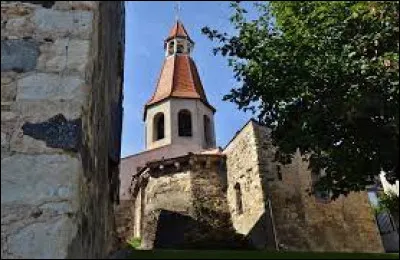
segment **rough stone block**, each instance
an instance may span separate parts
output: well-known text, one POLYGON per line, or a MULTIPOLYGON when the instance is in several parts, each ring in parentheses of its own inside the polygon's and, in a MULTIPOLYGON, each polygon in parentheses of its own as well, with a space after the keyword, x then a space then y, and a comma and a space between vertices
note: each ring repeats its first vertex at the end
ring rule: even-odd
POLYGON ((40 100, 44 99, 49 100, 81 100, 84 96, 84 81, 77 76, 63 76, 59 74, 37 73, 33 74, 30 74, 22 78, 17 81, 17 100, 40 100))
POLYGON ((15 233, 8 236, 7 247, 10 252, 12 252, 12 256, 18 258, 24 258, 27 256, 35 256, 35 258, 50 259, 63 258, 67 258, 67 248, 77 230, 76 226, 72 219, 71 219, 66 216, 65 216, 52 219, 45 222, 37 222, 19 229, 15 233), (46 244, 42 242, 46 240, 46 244))
POLYGON ((7 111, 1 111, 1 122, 13 121, 17 118, 17 114, 15 112, 7 111))
POLYGON ((3 23, 1 35, 1 40, 21 39, 25 37, 33 37, 35 28, 35 25, 30 21, 29 17, 19 17, 15 18, 11 18, 6 21, 8 23, 3 23))
POLYGON ((16 82, 12 82, 8 84, 2 84, 1 87, 1 101, 14 101, 16 97, 16 92, 17 88, 16 86, 16 82))
POLYGON ((63 150, 60 149, 48 147, 44 141, 35 139, 27 135, 24 135, 21 127, 16 127, 16 128, 12 135, 10 142, 10 150, 11 152, 15 152, 27 154, 37 154, 44 153, 48 154, 55 153, 59 153, 63 150))
POLYGON ((78 203, 77 193, 78 195, 78 179, 81 174, 81 164, 78 158, 72 157, 68 155, 28 155, 16 154, 1 161, 2 176, 1 177, 1 203, 11 203, 38 204, 45 201, 70 200, 78 203))
POLYGON ((78 37, 82 39, 89 39, 89 33, 91 32, 92 18, 92 13, 88 11, 80 11, 66 12, 49 9, 37 9, 35 12, 32 20, 36 24, 38 32, 39 32, 50 37, 66 37, 71 36, 78 37))
POLYGON ((35 41, 29 40, 1 40, 1 71, 7 71, 12 70, 20 72, 24 72, 32 70, 36 67, 37 59, 39 55, 39 50, 38 45, 35 41))
POLYGON ((41 54, 39 58, 38 65, 38 69, 43 70, 50 72, 56 72, 61 71, 65 69, 77 71, 83 73, 88 60, 89 40, 61 39, 56 41, 52 44, 45 44, 41 46, 41 54))
POLYGON ((77 99, 79 100, 66 100, 68 101, 60 100, 21 100, 16 102, 16 109, 21 115, 24 120, 32 123, 44 121, 52 117, 57 114, 63 114, 66 119, 70 120, 81 117, 82 113, 82 104, 83 100, 77 99))
POLYGON ((71 10, 89 10, 87 11, 93 10, 96 6, 96 2, 94 1, 56 1, 56 2, 53 9, 58 10, 62 10, 66 11, 71 10))

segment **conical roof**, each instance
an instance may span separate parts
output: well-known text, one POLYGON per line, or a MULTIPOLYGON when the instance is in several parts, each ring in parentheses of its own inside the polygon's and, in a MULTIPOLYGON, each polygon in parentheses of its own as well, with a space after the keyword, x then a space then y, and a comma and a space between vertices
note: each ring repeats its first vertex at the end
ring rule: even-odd
POLYGON ((172 27, 168 36, 165 40, 166 41, 167 41, 173 38, 178 37, 186 38, 192 42, 193 42, 189 36, 185 28, 182 23, 178 20, 177 20, 173 27, 172 27))
MULTIPOLYGON (((155 91, 150 99, 146 104, 146 107, 162 101, 170 97, 181 98, 198 99, 200 100, 214 111, 216 110, 209 104, 207 99, 195 64, 189 54, 179 54, 166 57, 163 64, 157 83, 155 91)), ((183 25, 179 20, 174 24, 167 39, 175 37, 185 37, 189 38, 188 34, 183 25)))

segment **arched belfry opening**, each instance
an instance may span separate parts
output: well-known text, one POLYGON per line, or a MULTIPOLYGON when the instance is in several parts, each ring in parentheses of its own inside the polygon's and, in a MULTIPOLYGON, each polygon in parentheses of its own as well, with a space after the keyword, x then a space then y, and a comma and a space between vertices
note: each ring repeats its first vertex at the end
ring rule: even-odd
POLYGON ((178 128, 179 136, 187 137, 191 137, 192 135, 192 119, 190 111, 185 109, 186 110, 183 110, 179 111, 178 116, 178 128))
POLYGON ((157 113, 154 117, 153 124, 154 133, 154 137, 153 140, 155 141, 163 139, 165 136, 165 123, 164 114, 160 112, 161 113, 157 113))

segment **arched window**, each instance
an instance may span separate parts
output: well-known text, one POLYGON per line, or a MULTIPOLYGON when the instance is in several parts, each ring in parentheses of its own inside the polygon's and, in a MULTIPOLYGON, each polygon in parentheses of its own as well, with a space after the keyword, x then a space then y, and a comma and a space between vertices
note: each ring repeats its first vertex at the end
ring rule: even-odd
POLYGON ((203 118, 204 133, 205 141, 206 145, 208 146, 212 144, 211 127, 211 122, 208 116, 206 115, 204 115, 203 118))
POLYGON ((172 41, 168 44, 168 55, 172 55, 174 52, 174 43, 176 42, 172 41))
POLYGON ((160 112, 161 113, 157 113, 154 117, 153 128, 154 133, 153 137, 154 136, 153 140, 156 141, 164 138, 165 134, 164 136, 164 114, 160 112))
POLYGON ((179 136, 192 136, 192 130, 191 113, 187 110, 180 110, 178 114, 178 118, 179 136))
POLYGON ((236 183, 234 187, 235 191, 236 208, 236 210, 238 214, 242 214, 243 212, 243 208, 242 195, 241 188, 239 183, 236 183))
POLYGON ((184 42, 182 41, 178 41, 177 44, 177 53, 180 54, 184 52, 184 42))

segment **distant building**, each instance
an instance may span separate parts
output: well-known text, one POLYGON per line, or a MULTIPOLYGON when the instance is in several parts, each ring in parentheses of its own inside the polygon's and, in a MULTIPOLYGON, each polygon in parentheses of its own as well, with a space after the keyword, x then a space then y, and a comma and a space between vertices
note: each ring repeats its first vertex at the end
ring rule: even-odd
POLYGON ((117 222, 120 238, 125 239, 133 236, 142 238, 142 247, 146 249, 153 248, 226 248, 248 246, 273 250, 383 252, 383 247, 373 212, 366 192, 353 193, 331 202, 328 192, 310 196, 307 191, 316 179, 308 169, 308 163, 298 153, 290 165, 281 165, 274 161, 274 148, 271 142, 268 129, 253 120, 248 121, 237 133, 224 149, 215 147, 214 114, 216 110, 208 101, 194 62, 190 56, 194 44, 181 22, 177 20, 165 42, 165 59, 154 94, 146 104, 144 113, 146 147, 145 151, 123 158, 121 164, 121 186, 120 195, 121 203, 118 209, 117 222))

